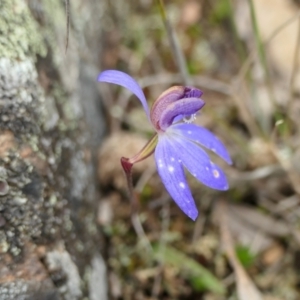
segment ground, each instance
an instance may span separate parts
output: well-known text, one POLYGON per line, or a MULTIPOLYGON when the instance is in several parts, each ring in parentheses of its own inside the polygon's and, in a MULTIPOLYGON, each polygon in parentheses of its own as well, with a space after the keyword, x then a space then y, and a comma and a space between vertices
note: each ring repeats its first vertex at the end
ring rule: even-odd
MULTIPOLYGON (((109 127, 109 131, 99 150, 99 178, 103 197, 99 207, 98 220, 104 230, 108 244, 107 254, 111 299, 299 299, 299 207, 299 124, 298 35, 297 2, 289 1, 200 1, 179 1, 165 1, 165 9, 185 57, 191 84, 203 90, 206 103, 195 123, 206 127, 216 134, 226 145, 234 162, 230 167, 213 157, 224 169, 229 179, 231 189, 222 193, 211 190, 191 178, 189 182, 200 213, 196 222, 189 220, 168 196, 157 174, 153 156, 134 166, 134 184, 140 200, 139 215, 151 248, 147 247, 144 239, 137 236, 131 222, 130 201, 127 197, 126 184, 119 161, 121 156, 130 157, 137 153, 153 133, 138 100, 123 89, 111 85, 100 84, 109 127)), ((184 80, 180 75, 176 59, 174 60, 167 32, 156 1, 140 1, 133 4, 107 2, 103 22, 105 44, 102 56, 102 69, 117 69, 128 73, 140 82, 150 104, 167 88, 176 84, 183 84, 184 80)))

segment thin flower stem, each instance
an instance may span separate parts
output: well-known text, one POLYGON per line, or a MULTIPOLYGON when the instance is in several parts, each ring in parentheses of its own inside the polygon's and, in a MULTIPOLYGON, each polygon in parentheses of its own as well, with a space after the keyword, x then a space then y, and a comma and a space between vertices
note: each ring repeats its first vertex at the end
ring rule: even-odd
POLYGON ((131 218, 132 224, 136 233, 139 238, 141 243, 145 248, 149 254, 152 253, 152 247, 146 235, 142 225, 139 218, 138 211, 139 203, 138 198, 134 190, 132 179, 132 168, 127 167, 129 168, 124 169, 127 181, 128 190, 129 196, 130 201, 131 199, 131 218))
POLYGON ((177 36, 167 16, 163 0, 157 0, 161 15, 166 29, 170 45, 172 50, 174 61, 175 61, 177 65, 185 85, 191 85, 191 80, 188 71, 186 60, 182 50, 179 44, 177 36))

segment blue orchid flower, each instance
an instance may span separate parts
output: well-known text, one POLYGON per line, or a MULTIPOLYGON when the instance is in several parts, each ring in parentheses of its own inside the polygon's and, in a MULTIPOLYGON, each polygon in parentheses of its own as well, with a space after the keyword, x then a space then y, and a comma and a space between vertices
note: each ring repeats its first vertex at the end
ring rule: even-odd
POLYGON ((146 158, 155 152, 155 158, 157 169, 162 181, 170 195, 184 213, 193 220, 197 219, 198 211, 196 206, 185 176, 184 167, 198 180, 208 187, 218 190, 228 190, 228 183, 225 175, 220 167, 212 162, 209 156, 203 149, 203 147, 215 153, 229 164, 233 163, 224 145, 216 136, 206 129, 195 124, 179 122, 180 120, 190 117, 191 121, 194 115, 204 106, 205 102, 200 97, 204 94, 200 90, 193 87, 175 86, 170 88, 160 95, 149 111, 149 108, 145 96, 141 88, 135 80, 127 74, 116 70, 107 70, 99 74, 98 81, 116 84, 125 87, 138 97, 145 111, 148 118, 156 132, 154 136, 140 152, 131 158, 121 158, 121 162, 125 172, 129 173, 133 164, 146 158))

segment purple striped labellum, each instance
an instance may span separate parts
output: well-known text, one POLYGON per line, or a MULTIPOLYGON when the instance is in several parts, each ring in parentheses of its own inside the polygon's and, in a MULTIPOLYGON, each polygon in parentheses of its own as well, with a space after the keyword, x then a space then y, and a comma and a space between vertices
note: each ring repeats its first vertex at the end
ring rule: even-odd
POLYGON ((144 93, 136 81, 129 75, 120 71, 114 70, 107 70, 99 74, 97 81, 117 84, 126 88, 138 97, 142 104, 147 116, 153 127, 155 134, 139 153, 130 158, 121 157, 121 163, 124 170, 128 175, 133 165, 154 153, 158 172, 162 181, 170 195, 184 213, 193 220, 197 218, 198 212, 184 173, 184 167, 198 180, 209 187, 218 190, 228 190, 228 183, 225 175, 221 168, 212 162, 209 156, 202 148, 203 147, 212 151, 223 159, 229 164, 232 164, 231 158, 222 142, 213 134, 205 128, 190 123, 194 118, 195 114, 203 107, 205 103, 201 98, 203 93, 198 89, 193 87, 175 86, 170 88, 160 95, 153 105, 150 111, 144 93), (180 122, 185 119, 187 122, 180 122))

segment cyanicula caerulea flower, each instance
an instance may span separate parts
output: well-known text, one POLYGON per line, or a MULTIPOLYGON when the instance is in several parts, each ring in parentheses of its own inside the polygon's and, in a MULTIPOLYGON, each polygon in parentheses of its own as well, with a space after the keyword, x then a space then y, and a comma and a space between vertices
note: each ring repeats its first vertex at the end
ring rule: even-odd
POLYGON ((162 181, 170 195, 184 213, 192 219, 195 220, 199 214, 185 176, 184 167, 197 179, 207 186, 217 190, 228 190, 228 184, 224 173, 221 168, 212 162, 209 156, 202 148, 206 148, 217 154, 229 164, 232 163, 229 155, 225 147, 219 139, 208 130, 197 125, 185 122, 180 122, 180 120, 188 118, 192 120, 194 115, 204 106, 205 102, 200 97, 204 94, 200 90, 193 87, 175 86, 170 88, 160 95, 150 110, 147 103, 144 93, 136 81, 131 77, 125 73, 114 70, 107 70, 99 74, 97 81, 117 84, 126 88, 138 97, 142 104, 148 118, 156 132, 154 136, 140 152, 131 158, 122 158, 121 162, 125 172, 130 172, 131 168, 133 164, 144 159, 155 152, 155 158, 157 169, 162 181))

